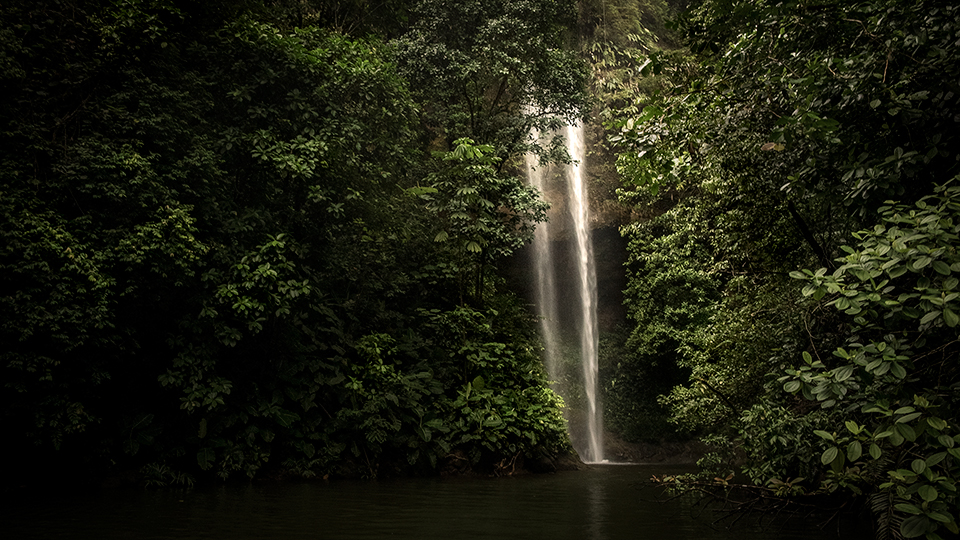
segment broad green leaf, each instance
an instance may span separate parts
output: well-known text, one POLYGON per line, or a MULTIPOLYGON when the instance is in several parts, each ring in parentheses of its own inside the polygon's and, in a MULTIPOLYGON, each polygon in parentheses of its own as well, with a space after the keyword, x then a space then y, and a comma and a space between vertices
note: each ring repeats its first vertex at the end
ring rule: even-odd
POLYGON ((938 512, 927 512, 926 514, 929 518, 942 523, 948 523, 952 522, 953 518, 945 514, 938 512))
POLYGON ((957 326, 958 322, 960 322, 960 318, 950 307, 945 307, 943 310, 944 321, 948 327, 952 328, 957 326))
POLYGON ((894 422, 898 423, 905 423, 914 420, 919 417, 923 413, 916 412, 909 414, 905 415, 899 418, 894 422))
POLYGON ((946 457, 947 453, 945 452, 939 452, 930 456, 925 460, 925 464, 929 467, 932 467, 940 463, 946 457))
POLYGON ((821 430, 814 430, 814 434, 815 434, 824 439, 830 441, 835 441, 834 437, 831 433, 821 430))
POLYGON ((842 382, 850 378, 854 372, 857 366, 851 365, 845 365, 847 366, 842 366, 834 370, 835 378, 836 382, 842 382))
POLYGON ((905 439, 903 435, 901 434, 899 430, 894 430, 889 437, 890 443, 895 446, 899 446, 903 443, 905 439))
POLYGON ((926 324, 932 321, 942 314, 940 310, 935 310, 929 312, 925 314, 921 320, 921 324, 926 324))
POLYGON ((900 364, 896 362, 888 363, 890 370, 893 375, 899 379, 903 379, 906 377, 907 373, 904 367, 900 364))
POLYGON ((915 538, 924 535, 930 527, 929 519, 925 516, 913 516, 903 521, 900 528, 901 534, 906 538, 915 538))
POLYGON ((933 486, 927 485, 923 485, 918 488, 918 493, 923 500, 929 502, 934 501, 939 495, 937 491, 933 486))
POLYGON ((894 505, 896 510, 914 515, 918 515, 923 512, 916 506, 912 504, 906 503, 898 503, 894 505))
POLYGON ((892 268, 887 272, 890 278, 896 278, 901 276, 905 274, 908 270, 906 266, 896 266, 892 268))
POLYGON ((908 424, 902 423, 900 424, 896 424, 896 429, 899 434, 902 435, 905 440, 912 442, 916 440, 916 433, 913 427, 908 424))
POLYGON ((839 453, 839 449, 836 447, 831 447, 824 451, 821 457, 821 463, 825 465, 831 464, 837 457, 839 453))
POLYGON ((848 445, 847 450, 847 459, 851 462, 858 461, 862 454, 862 446, 860 441, 853 441, 848 445))

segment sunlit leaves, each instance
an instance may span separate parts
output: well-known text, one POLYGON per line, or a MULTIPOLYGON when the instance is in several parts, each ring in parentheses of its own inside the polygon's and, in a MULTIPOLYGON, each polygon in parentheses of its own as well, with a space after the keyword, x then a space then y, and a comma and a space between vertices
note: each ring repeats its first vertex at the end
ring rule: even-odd
POLYGON ((504 156, 513 154, 526 145, 539 145, 526 139, 531 128, 546 131, 580 119, 587 107, 585 64, 562 42, 562 29, 575 21, 574 2, 537 0, 505 1, 464 0, 457 2, 422 0, 415 7, 410 30, 395 41, 401 68, 421 102, 430 104, 424 111, 437 128, 434 136, 443 138, 452 149, 455 138, 468 137, 495 145, 504 156))

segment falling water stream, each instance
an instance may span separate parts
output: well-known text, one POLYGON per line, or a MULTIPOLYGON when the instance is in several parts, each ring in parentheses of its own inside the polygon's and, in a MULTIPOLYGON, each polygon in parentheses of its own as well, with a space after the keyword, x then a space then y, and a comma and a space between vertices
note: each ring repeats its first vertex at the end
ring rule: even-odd
MULTIPOLYGON (((553 252, 550 241, 550 222, 545 222, 538 225, 535 230, 533 243, 535 274, 535 291, 539 313, 542 322, 541 328, 544 344, 544 363, 551 378, 555 379, 558 372, 559 358, 559 311, 556 293, 556 276, 553 252)), ((529 183, 543 193, 545 189, 544 170, 537 166, 537 157, 529 152, 526 156, 527 174, 529 183)))
POLYGON ((584 376, 584 391, 587 401, 587 426, 588 444, 581 456, 585 462, 599 462, 603 460, 602 444, 601 440, 602 424, 597 399, 598 347, 597 302, 597 284, 592 245, 589 228, 589 209, 585 183, 583 177, 583 167, 586 154, 582 127, 578 125, 567 127, 567 144, 569 153, 574 160, 569 172, 570 181, 569 188, 573 197, 571 209, 573 215, 577 241, 578 271, 580 279, 581 319, 580 337, 581 349, 581 360, 584 376))
MULTIPOLYGON (((597 283, 589 225, 589 205, 583 170, 586 153, 582 125, 566 127, 567 150, 574 162, 564 170, 565 186, 563 197, 569 210, 576 241, 575 271, 578 277, 578 292, 579 316, 578 320, 580 361, 583 369, 586 441, 573 441, 584 462, 595 463, 603 461, 602 418, 597 395, 598 351, 597 283)), ((558 262, 551 247, 551 229, 548 222, 539 226, 535 234, 534 247, 537 303, 541 319, 545 351, 545 363, 551 379, 557 380, 561 337, 556 270, 558 262)), ((545 186, 544 169, 536 167, 532 156, 527 157, 529 183, 544 192, 545 186)))

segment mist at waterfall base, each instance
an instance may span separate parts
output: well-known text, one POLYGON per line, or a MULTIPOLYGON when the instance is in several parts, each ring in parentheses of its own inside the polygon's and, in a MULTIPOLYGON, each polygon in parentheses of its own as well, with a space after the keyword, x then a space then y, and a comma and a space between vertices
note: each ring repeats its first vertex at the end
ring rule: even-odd
POLYGON ((551 206, 547 222, 538 226, 532 248, 531 261, 535 309, 541 321, 545 365, 554 387, 566 401, 572 444, 585 462, 597 463, 604 461, 602 416, 598 392, 598 343, 599 339, 597 282, 591 233, 590 213, 585 170, 586 149, 583 129, 579 126, 569 126, 565 132, 568 153, 574 162, 565 166, 544 167, 539 164, 534 156, 528 154, 526 164, 528 182, 541 191, 551 206), (567 236, 571 240, 558 245, 555 239, 567 236))

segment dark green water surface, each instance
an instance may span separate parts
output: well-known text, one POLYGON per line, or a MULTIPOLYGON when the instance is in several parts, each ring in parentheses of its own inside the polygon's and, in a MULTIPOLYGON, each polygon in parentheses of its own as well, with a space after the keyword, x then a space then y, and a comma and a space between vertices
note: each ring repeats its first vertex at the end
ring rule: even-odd
POLYGON ((720 514, 683 499, 666 502, 661 490, 645 483, 653 474, 676 473, 679 469, 662 466, 607 466, 554 474, 501 478, 446 478, 300 483, 261 483, 183 490, 98 490, 85 495, 25 495, 2 508, 4 539, 238 539, 436 539, 665 540, 693 539, 786 540, 856 539, 869 537, 860 526, 847 522, 821 530, 814 526, 825 518, 794 518, 772 524, 747 515, 731 526, 732 518, 715 523, 720 514))

